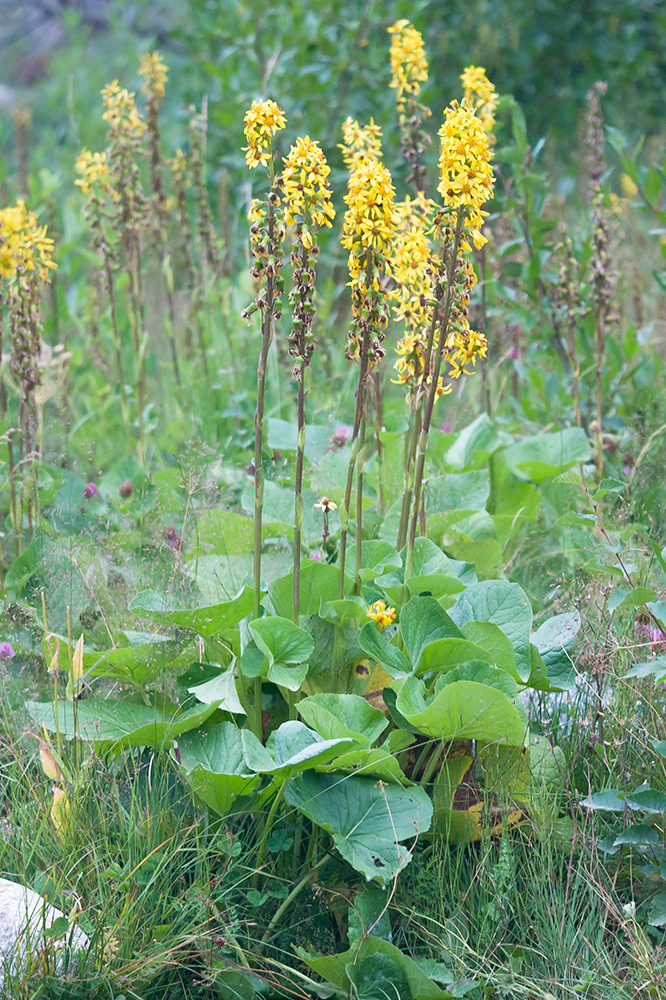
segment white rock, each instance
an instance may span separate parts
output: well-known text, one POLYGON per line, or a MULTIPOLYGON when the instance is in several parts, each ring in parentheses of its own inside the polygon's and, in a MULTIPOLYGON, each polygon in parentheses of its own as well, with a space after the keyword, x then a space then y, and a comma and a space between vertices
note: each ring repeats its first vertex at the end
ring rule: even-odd
POLYGON ((61 974, 67 952, 71 953, 80 949, 88 949, 90 942, 87 936, 74 924, 66 935, 53 942, 43 936, 51 928, 56 919, 64 915, 60 910, 48 904, 41 895, 21 884, 0 878, 0 988, 3 984, 5 971, 10 970, 12 974, 39 960, 39 956, 46 948, 55 961, 55 974, 61 974))

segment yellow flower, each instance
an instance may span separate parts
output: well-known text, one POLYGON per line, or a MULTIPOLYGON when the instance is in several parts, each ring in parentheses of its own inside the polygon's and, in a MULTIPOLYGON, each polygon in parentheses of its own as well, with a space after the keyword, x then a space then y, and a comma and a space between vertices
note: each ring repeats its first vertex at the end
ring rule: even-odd
POLYGON ((498 96, 493 85, 487 78, 484 67, 476 67, 472 65, 464 70, 460 78, 462 82, 464 93, 464 102, 469 106, 474 108, 481 123, 486 132, 491 133, 495 122, 494 114, 498 101, 498 96))
POLYGON ((439 163, 440 175, 438 190, 446 206, 453 208, 466 207, 466 223, 469 235, 477 249, 487 242, 480 232, 486 214, 481 207, 493 196, 494 178, 491 164, 492 152, 487 134, 475 112, 471 109, 454 101, 445 111, 445 120, 439 132, 441 142, 439 163))
POLYGON ((284 169, 282 174, 285 203, 285 222, 292 227, 299 219, 308 224, 331 227, 331 221, 335 216, 328 179, 330 168, 318 143, 307 137, 297 138, 284 161, 284 169))
POLYGON ((168 68, 161 60, 159 52, 146 52, 141 56, 140 61, 139 74, 143 77, 145 82, 142 86, 142 92, 149 96, 153 96, 162 99, 165 93, 165 84, 167 80, 168 68))
POLYGON ((14 279, 19 269, 28 272, 36 272, 41 281, 48 281, 48 270, 57 268, 52 259, 54 241, 46 236, 46 226, 39 226, 35 214, 27 209, 23 201, 19 200, 16 205, 0 211, 0 275, 10 280, 14 279))
POLYGON ((622 173, 620 181, 623 196, 628 199, 634 199, 638 193, 638 187, 628 174, 622 173))
POLYGON ((85 195, 90 195, 95 184, 100 183, 104 190, 108 189, 109 168, 106 153, 93 153, 86 149, 83 149, 76 161, 75 169, 80 176, 75 182, 85 195))
MULTIPOLYGON (((382 163, 367 159, 362 161, 350 177, 348 190, 345 200, 348 206, 344 221, 342 244, 358 257, 363 256, 364 252, 369 249, 381 254, 387 253, 394 232, 394 190, 390 173, 382 163)), ((352 278, 356 276, 353 272, 354 265, 350 263, 352 278)))
POLYGON ((253 101, 244 118, 245 125, 244 132, 248 146, 242 148, 246 155, 246 164, 250 169, 259 165, 267 166, 270 158, 272 137, 280 130, 286 127, 286 118, 281 108, 273 100, 253 101))
POLYGON ((191 184, 188 172, 188 160, 182 149, 177 148, 173 157, 167 160, 175 181, 184 187, 189 187, 191 184))
POLYGON ((382 600, 378 600, 368 607, 367 616, 376 621, 380 627, 380 631, 383 631, 385 627, 393 622, 396 617, 395 609, 391 607, 387 608, 386 603, 382 600))
POLYGON ((105 110, 102 116, 103 120, 109 125, 110 134, 129 140, 135 140, 141 137, 146 127, 139 114, 136 107, 134 93, 120 87, 117 79, 103 88, 102 93, 105 110))
POLYGON ((396 90, 396 98, 399 104, 407 97, 414 99, 420 94, 420 83, 427 81, 428 75, 428 66, 422 36, 409 21, 403 19, 398 21, 387 29, 392 36, 390 55, 392 74, 390 86, 396 90))
POLYGON ((322 496, 318 502, 314 504, 314 507, 321 510, 326 513, 334 511, 337 509, 337 504, 325 496, 322 496))
POLYGON ((381 139, 382 134, 380 126, 376 125, 371 117, 369 125, 363 125, 349 116, 342 125, 343 143, 338 146, 343 152, 343 161, 348 170, 353 172, 364 159, 380 160, 382 156, 381 139))

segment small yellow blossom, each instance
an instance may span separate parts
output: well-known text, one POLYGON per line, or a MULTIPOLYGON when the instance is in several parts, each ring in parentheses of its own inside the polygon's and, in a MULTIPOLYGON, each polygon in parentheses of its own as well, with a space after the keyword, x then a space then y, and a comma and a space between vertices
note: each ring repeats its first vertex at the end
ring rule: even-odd
POLYGON ((446 206, 453 208, 466 207, 466 223, 470 237, 476 248, 480 249, 487 241, 480 232, 486 214, 481 207, 493 196, 494 178, 491 164, 492 152, 487 133, 473 109, 460 105, 455 101, 445 110, 445 120, 439 132, 441 142, 439 163, 440 175, 438 190, 446 206))
POLYGON ((104 190, 108 189, 109 169, 106 152, 100 152, 93 153, 86 149, 83 149, 76 161, 75 168, 80 177, 75 181, 75 185, 79 186, 83 194, 87 196, 91 194, 95 185, 99 182, 104 190))
POLYGON ((343 161, 349 171, 353 172, 364 159, 380 160, 382 156, 381 138, 382 134, 380 126, 376 125, 371 117, 369 125, 363 125, 349 116, 342 124, 343 143, 338 146, 342 151, 343 161))
POLYGON ((141 137, 146 127, 140 116, 136 107, 134 93, 120 87, 117 78, 103 88, 102 93, 105 110, 102 116, 103 120, 108 124, 111 135, 133 140, 141 137))
POLYGON ((0 210, 0 275, 10 280, 14 279, 19 269, 28 272, 36 272, 41 281, 48 281, 48 270, 57 268, 52 259, 54 241, 46 236, 46 226, 39 226, 35 214, 27 209, 23 201, 19 200, 16 205, 0 210))
POLYGON ((250 169, 259 165, 267 166, 271 155, 271 140, 275 134, 286 126, 286 118, 284 113, 277 103, 271 100, 253 101, 244 118, 245 125, 244 132, 248 146, 242 148, 246 155, 246 164, 250 169))
POLYGON ((638 187, 632 179, 627 173, 622 173, 620 181, 623 196, 628 199, 632 199, 635 198, 639 191, 638 187))
POLYGON ((394 232, 394 190, 390 173, 382 163, 367 159, 361 162, 350 178, 348 190, 345 200, 348 206, 345 216, 342 242, 344 246, 358 256, 370 249, 381 254, 387 253, 394 232))
POLYGON ((396 613, 393 607, 387 607, 383 600, 378 600, 368 607, 367 616, 376 621, 379 625, 381 632, 388 625, 392 623, 396 618, 396 613))
MULTIPOLYGON (((328 179, 330 168, 318 143, 307 137, 297 138, 284 161, 284 169, 282 174, 285 205, 285 221, 287 225, 294 226, 298 220, 308 225, 331 227, 331 221, 335 216, 328 179)), ((305 246, 312 245, 311 236, 308 241, 303 231, 303 241, 305 246)))
POLYGON ((318 502, 314 504, 314 507, 321 510, 326 513, 334 511, 337 509, 337 504, 325 496, 322 496, 318 502))
POLYGON ((487 133, 491 132, 495 123, 494 113, 498 102, 498 96, 493 85, 486 75, 484 68, 471 65, 464 70, 460 77, 464 92, 464 103, 474 109, 483 127, 487 133))
POLYGON ((164 97, 165 91, 165 87, 168 77, 168 68, 161 60, 159 52, 146 52, 141 56, 140 61, 139 73, 144 79, 144 83, 141 88, 143 93, 160 99, 164 97))
POLYGON ((401 19, 387 29, 392 36, 390 56, 392 73, 390 87, 396 90, 396 98, 399 104, 407 98, 416 99, 420 92, 420 84, 428 79, 428 66, 422 36, 408 20, 401 19))

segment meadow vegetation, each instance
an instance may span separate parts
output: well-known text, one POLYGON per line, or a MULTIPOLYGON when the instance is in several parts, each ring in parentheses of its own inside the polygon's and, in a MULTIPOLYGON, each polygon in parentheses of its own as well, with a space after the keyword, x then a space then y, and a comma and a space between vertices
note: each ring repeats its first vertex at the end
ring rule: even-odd
POLYGON ((507 22, 481 4, 443 24, 440 3, 390 4, 392 16, 341 0, 322 9, 195 0, 159 43, 121 20, 113 37, 68 20, 69 44, 52 55, 47 80, 23 90, 1 133, 0 212, 0 875, 30 885, 67 914, 17 969, 6 964, 0 994, 12 999, 176 1000, 339 997, 351 1000, 550 1000, 666 997, 664 930, 666 926, 666 602, 664 294, 666 290, 666 170, 654 97, 663 68, 654 44, 666 30, 657 13, 627 3, 582 19, 542 0, 516 20, 513 48, 504 37, 507 22), (67 977, 56 975, 52 947, 79 926, 91 939, 89 954, 73 956, 67 977), (531 93, 525 58, 546 92, 562 98, 550 106, 531 93), (626 108, 636 87, 645 91, 635 115, 626 108))

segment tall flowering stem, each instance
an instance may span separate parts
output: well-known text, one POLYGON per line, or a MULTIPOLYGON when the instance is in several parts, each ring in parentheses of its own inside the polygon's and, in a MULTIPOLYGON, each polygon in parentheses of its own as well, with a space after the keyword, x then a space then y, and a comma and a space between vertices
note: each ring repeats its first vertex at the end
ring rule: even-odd
MULTIPOLYGON (((50 273, 56 266, 52 259, 54 243, 47 235, 46 227, 39 225, 35 214, 27 209, 23 201, 19 200, 16 205, 0 210, 0 277, 5 280, 7 292, 3 297, 7 303, 11 348, 11 370, 18 384, 20 393, 19 420, 21 431, 19 454, 26 461, 28 489, 23 491, 21 508, 27 495, 28 532, 31 539, 33 522, 32 509, 37 502, 37 477, 39 450, 37 435, 38 422, 36 394, 42 381, 41 359, 42 339, 42 325, 40 299, 40 287, 48 282, 50 273)), ((23 517, 13 502, 15 518, 14 529, 22 538, 23 517)), ((10 469, 13 490, 13 464, 11 434, 8 439, 10 469)))
POLYGON ((293 285, 289 296, 292 309, 292 328, 288 340, 290 354, 295 360, 292 374, 297 383, 298 396, 297 411, 297 449, 294 500, 294 536, 293 619, 298 624, 300 612, 300 580, 301 536, 304 510, 302 494, 305 436, 305 370, 309 365, 316 345, 313 337, 315 270, 319 249, 314 239, 315 232, 322 226, 330 227, 335 214, 332 204, 328 178, 330 170, 319 144, 307 137, 297 139, 284 160, 282 179, 285 207, 285 223, 294 229, 294 248, 291 255, 293 271, 293 285))
MULTIPOLYGON (((355 414, 351 440, 351 452, 343 504, 340 509, 341 529, 339 564, 339 594, 344 596, 344 579, 351 498, 356 463, 359 452, 359 438, 365 413, 366 388, 369 376, 386 352, 382 345, 388 320, 388 309, 382 280, 387 272, 387 259, 394 230, 394 190, 389 172, 379 161, 364 158, 351 175, 345 200, 348 207, 344 221, 342 244, 349 250, 348 265, 351 279, 352 301, 352 318, 345 355, 349 359, 359 364, 359 374, 355 414)), ((361 453, 359 463, 356 534, 358 563, 362 542, 362 478, 364 457, 361 453)))
POLYGON ((431 136, 423 129, 423 121, 432 114, 430 109, 418 101, 422 84, 428 80, 428 66, 421 33, 407 20, 401 19, 387 29, 392 36, 390 54, 392 74, 390 87, 395 90, 402 149, 411 171, 407 179, 407 184, 412 184, 416 192, 424 192, 427 187, 427 167, 422 162, 422 157, 431 141, 431 136))
MULTIPOLYGON (((269 190, 264 199, 254 201, 250 212, 251 228, 251 250, 254 262, 250 273, 259 286, 254 302, 242 314, 249 321, 256 310, 261 313, 261 346, 257 372, 257 404, 255 414, 254 481, 255 487, 253 573, 253 616, 258 619, 261 609, 261 554, 264 483, 262 450, 267 358, 273 334, 273 322, 281 318, 281 300, 284 282, 281 275, 282 261, 282 243, 285 232, 281 202, 277 189, 281 180, 276 177, 274 165, 273 136, 286 126, 286 119, 281 108, 271 100, 253 102, 245 117, 245 135, 248 145, 244 148, 247 166, 251 169, 261 166, 268 168, 269 190)), ((259 676, 254 683, 254 731, 257 736, 262 737, 262 682, 259 676)))
POLYGON ((405 580, 409 576, 420 513, 429 430, 437 397, 451 392, 451 381, 445 383, 442 366, 447 365, 446 377, 454 381, 464 374, 468 374, 478 358, 486 355, 486 338, 469 327, 469 300, 477 278, 469 258, 473 246, 479 250, 486 242, 481 232, 485 213, 482 208, 492 195, 493 175, 490 162, 492 153, 487 134, 473 110, 454 102, 445 110, 445 119, 439 133, 441 142, 439 164, 440 178, 438 190, 443 202, 434 217, 433 234, 440 249, 429 258, 429 269, 434 273, 430 301, 432 310, 425 347, 403 358, 403 379, 417 381, 414 418, 408 458, 405 494, 411 501, 405 565, 405 580))

